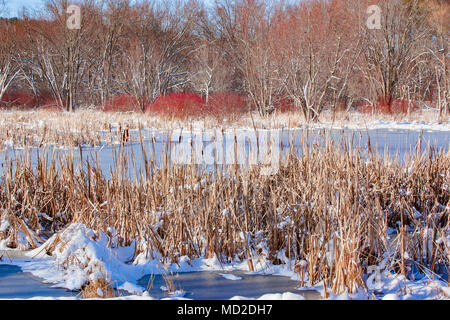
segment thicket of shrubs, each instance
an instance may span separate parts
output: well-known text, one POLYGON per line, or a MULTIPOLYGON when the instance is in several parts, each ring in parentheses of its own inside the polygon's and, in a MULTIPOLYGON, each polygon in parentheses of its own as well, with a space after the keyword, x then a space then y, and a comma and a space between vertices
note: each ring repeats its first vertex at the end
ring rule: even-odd
POLYGON ((0 108, 51 108, 71 111, 82 106, 94 106, 105 111, 132 111, 162 114, 173 117, 206 116, 224 117, 254 110, 265 116, 272 112, 301 111, 308 121, 315 121, 324 110, 336 111, 355 110, 366 113, 408 113, 424 106, 438 109, 441 115, 448 111, 450 88, 448 61, 448 39, 450 15, 450 3, 442 0, 375 0, 381 11, 381 29, 369 29, 366 24, 370 16, 366 9, 375 2, 363 0, 322 0, 293 2, 261 0, 221 0, 208 5, 192 1, 165 1, 158 4, 152 1, 113 0, 102 6, 95 2, 86 0, 72 1, 81 7, 81 29, 69 30, 66 23, 70 16, 66 11, 68 0, 52 0, 40 12, 26 13, 17 19, 0 19, 0 108))
MULTIPOLYGON (((233 93, 217 93, 209 96, 208 100, 195 93, 183 92, 177 92, 157 97, 153 102, 145 101, 144 106, 144 112, 150 114, 157 114, 176 118, 208 116, 215 117, 223 117, 245 113, 248 109, 247 104, 247 100, 245 96, 233 93)), ((141 111, 137 99, 133 96, 129 94, 122 94, 112 97, 107 101, 103 110, 106 112, 137 112, 141 111)))
MULTIPOLYGON (((153 102, 145 101, 145 106, 144 113, 162 115, 176 118, 195 117, 201 117, 206 116, 220 118, 236 116, 244 114, 250 110, 246 96, 234 93, 220 93, 212 94, 207 101, 198 94, 179 92, 157 97, 153 102)), ((64 111, 64 105, 60 106, 56 100, 50 94, 43 96, 34 96, 30 94, 22 92, 8 92, 3 96, 1 109, 38 110, 64 111)), ((418 102, 395 98, 389 99, 379 97, 375 103, 371 104, 367 102, 360 103, 355 105, 354 111, 369 114, 378 113, 390 115, 395 114, 405 114, 419 110, 418 102)), ((106 112, 141 112, 137 98, 129 94, 119 94, 108 99, 103 108, 97 105, 97 108, 106 112)), ((286 98, 275 103, 273 107, 278 113, 293 112, 297 109, 294 102, 286 98)))
POLYGON ((46 93, 37 95, 21 91, 14 91, 10 90, 5 93, 2 98, 0 102, 0 109, 17 109, 28 110, 33 109, 60 110, 64 110, 64 101, 62 107, 50 93, 46 93))

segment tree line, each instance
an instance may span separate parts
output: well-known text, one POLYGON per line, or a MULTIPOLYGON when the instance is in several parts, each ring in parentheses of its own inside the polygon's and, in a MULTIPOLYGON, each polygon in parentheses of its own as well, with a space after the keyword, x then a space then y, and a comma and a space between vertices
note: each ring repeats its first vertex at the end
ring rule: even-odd
POLYGON ((363 105, 373 109, 382 104, 390 107, 396 101, 408 101, 439 109, 441 114, 447 112, 450 88, 448 64, 449 58, 449 3, 444 0, 312 0, 308 1, 258 0, 217 0, 206 3, 200 0, 141 1, 119 0, 48 0, 43 11, 26 10, 16 19, 0 19, 0 102, 7 92, 26 92, 36 98, 35 107, 41 106, 40 96, 50 95, 57 105, 70 112, 83 105, 95 105, 102 109, 111 97, 124 94, 134 97, 137 108, 143 111, 148 103, 162 96, 176 92, 196 93, 207 101, 213 93, 231 93, 245 96, 248 108, 265 116, 283 104, 302 112, 307 120, 314 121, 325 110, 337 111, 363 105), (73 3, 81 8, 80 29, 68 29, 67 22, 71 15, 66 9, 73 3), (375 4, 380 8, 380 28, 368 28, 368 19, 374 18, 366 8, 375 4))

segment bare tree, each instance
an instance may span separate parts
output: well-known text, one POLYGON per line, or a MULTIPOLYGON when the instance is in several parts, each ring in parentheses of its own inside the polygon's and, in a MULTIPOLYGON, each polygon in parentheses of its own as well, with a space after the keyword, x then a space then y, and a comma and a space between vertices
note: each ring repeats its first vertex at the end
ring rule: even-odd
POLYGON ((12 33, 10 29, 15 27, 7 20, 0 21, 2 31, 1 31, 0 35, 0 101, 3 97, 3 96, 13 81, 19 73, 17 66, 13 63, 14 53, 14 47, 13 42, 11 38, 11 33, 12 33))
POLYGON ((191 21, 189 16, 185 16, 184 7, 180 4, 173 8, 166 6, 159 7, 155 4, 144 3, 134 6, 129 18, 131 22, 127 26, 126 33, 130 39, 124 44, 122 58, 122 70, 120 70, 120 81, 125 91, 133 94, 136 98, 142 111, 147 102, 159 96, 184 85, 188 82, 187 59, 192 50, 193 44, 190 38, 191 21))
MULTIPOLYGON (((360 54, 359 43, 356 34, 351 25, 343 25, 339 21, 341 13, 350 15, 349 6, 343 1, 334 1, 334 6, 319 2, 312 4, 301 4, 291 7, 280 19, 276 33, 279 39, 275 46, 280 48, 279 58, 278 79, 282 84, 288 98, 293 101, 296 107, 302 110, 304 116, 307 121, 315 121, 327 106, 335 112, 337 103, 349 96, 349 79, 352 75, 353 68, 360 54)), ((346 104, 352 104, 350 99, 346 104)))
POLYGON ((104 106, 114 88, 115 74, 116 69, 124 67, 116 63, 120 60, 120 45, 121 39, 125 36, 124 29, 127 22, 126 16, 130 13, 130 0, 107 0, 105 11, 101 11, 102 15, 97 23, 97 27, 102 32, 95 32, 95 41, 98 49, 97 56, 93 58, 95 62, 95 73, 92 78, 98 89, 102 106, 104 106))
POLYGON ((262 0, 226 0, 216 3, 216 21, 221 37, 225 39, 226 49, 228 56, 233 62, 238 71, 237 76, 242 78, 242 87, 247 94, 252 105, 257 109, 260 114, 264 116, 273 111, 273 98, 280 92, 274 74, 276 70, 273 61, 273 53, 269 45, 270 41, 274 3, 270 3, 262 0))
POLYGON ((83 44, 86 44, 90 32, 89 27, 89 20, 86 16, 89 8, 93 6, 93 1, 86 0, 79 4, 86 13, 81 15, 81 20, 80 29, 68 29, 67 22, 69 15, 66 10, 70 4, 68 0, 48 0, 46 6, 46 14, 51 19, 43 20, 29 20, 28 27, 29 42, 36 58, 36 64, 60 107, 65 106, 67 111, 71 111, 75 109, 81 76, 82 67, 84 62, 83 55, 83 44))
POLYGON ((52 93, 58 105, 71 111, 81 104, 104 105, 114 95, 126 93, 135 97, 140 109, 160 95, 178 91, 192 90, 203 95, 208 100, 211 93, 224 92, 245 93, 250 106, 262 115, 268 115, 279 102, 288 101, 301 110, 307 121, 316 121, 323 110, 336 111, 338 107, 348 110, 354 100, 363 99, 373 103, 378 99, 384 99, 387 103, 396 98, 436 102, 442 118, 447 113, 450 87, 448 61, 449 3, 443 0, 381 0, 376 3, 381 7, 383 16, 381 30, 369 30, 366 26, 368 0, 320 0, 295 2, 279 0, 216 0, 209 10, 200 0, 174 0, 165 2, 120 0, 49 0, 40 15, 25 14, 13 22, 2 19, 2 30, 0 47, 0 98, 10 90, 26 90, 32 92, 39 104, 39 97, 48 92, 52 93), (72 3, 80 5, 82 12, 81 29, 70 30, 66 25, 68 17, 67 6, 72 3))
POLYGON ((379 6, 381 7, 383 15, 381 30, 370 30, 366 28, 362 28, 364 35, 364 63, 360 69, 364 75, 371 90, 369 99, 381 98, 390 107, 393 97, 412 93, 415 90, 412 82, 411 71, 416 69, 420 64, 426 53, 425 48, 422 44, 429 35, 429 30, 426 25, 426 17, 424 12, 417 9, 418 0, 409 1, 409 4, 399 0, 394 1, 380 1, 379 6), (406 88, 408 92, 402 91, 401 88, 406 88))
POLYGON ((194 30, 195 36, 193 37, 194 45, 189 65, 190 65, 189 75, 190 83, 194 91, 201 93, 205 98, 208 104, 210 93, 214 91, 226 91, 226 74, 230 72, 224 70, 228 66, 226 56, 222 49, 221 40, 216 31, 216 27, 208 15, 208 11, 203 4, 192 2, 193 7, 192 10, 195 10, 194 30))
POLYGON ((450 107, 449 103, 450 97, 450 71, 448 67, 449 53, 449 42, 448 40, 450 36, 450 4, 448 1, 438 0, 433 0, 431 1, 427 1, 422 6, 422 10, 424 6, 430 15, 428 21, 432 28, 433 41, 429 45, 428 49, 433 61, 435 62, 435 71, 438 100, 439 118, 446 117, 450 107))

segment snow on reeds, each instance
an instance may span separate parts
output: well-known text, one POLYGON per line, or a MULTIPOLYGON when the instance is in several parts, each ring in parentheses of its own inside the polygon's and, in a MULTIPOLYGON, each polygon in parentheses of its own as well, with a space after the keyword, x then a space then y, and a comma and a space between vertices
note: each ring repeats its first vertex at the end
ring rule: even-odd
MULTIPOLYGON (((372 153, 364 155, 362 150, 353 148, 344 142, 344 147, 330 144, 323 148, 309 148, 305 145, 301 157, 293 153, 283 161, 278 171, 271 175, 262 174, 259 165, 245 170, 236 165, 217 169, 215 174, 195 165, 173 165, 167 160, 157 167, 151 157, 144 159, 129 159, 120 147, 116 152, 115 167, 110 169, 110 179, 105 178, 98 163, 86 163, 83 170, 74 165, 73 157, 66 155, 60 158, 40 155, 34 168, 26 155, 8 163, 0 180, 0 245, 9 247, 35 248, 52 235, 52 240, 44 246, 46 253, 64 260, 61 266, 68 269, 81 262, 86 273, 85 284, 93 284, 83 292, 108 292, 108 285, 89 274, 98 274, 94 265, 98 262, 88 249, 83 255, 65 249, 72 238, 64 240, 65 233, 80 225, 87 226, 86 237, 94 241, 103 241, 107 247, 133 246, 134 251, 127 264, 142 264, 155 259, 162 263, 177 263, 198 258, 217 258, 220 263, 245 262, 249 271, 260 270, 268 265, 284 265, 297 273, 302 286, 323 283, 324 296, 367 289, 368 267, 375 266, 409 278, 425 274, 443 274, 449 265, 449 247, 450 155, 442 152, 415 153, 403 161, 389 161, 372 153), (146 164, 142 174, 127 176, 127 163, 142 161, 146 164)), ((106 274, 107 265, 99 265, 106 274)))

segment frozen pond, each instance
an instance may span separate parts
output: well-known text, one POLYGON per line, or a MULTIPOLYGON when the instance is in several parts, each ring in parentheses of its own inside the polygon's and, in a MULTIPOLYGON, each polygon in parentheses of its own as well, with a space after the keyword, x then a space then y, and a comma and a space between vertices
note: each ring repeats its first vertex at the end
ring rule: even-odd
POLYGON ((39 278, 35 277, 30 273, 22 272, 21 268, 15 265, 4 264, 0 264, 0 299, 26 299, 36 297, 54 298, 61 297, 75 297, 79 293, 60 288, 55 288, 50 284, 45 284, 41 282, 39 278))
MULTIPOLYGON (((114 170, 119 154, 123 152, 127 161, 128 176, 143 176, 145 169, 145 158, 149 161, 154 160, 156 168, 167 153, 172 163, 181 164, 179 157, 188 154, 184 148, 178 153, 173 151, 180 146, 187 146, 201 142, 200 155, 203 156, 210 151, 212 144, 220 147, 213 150, 227 156, 238 146, 238 151, 244 154, 244 165, 249 164, 248 156, 253 147, 254 137, 250 131, 227 133, 219 141, 216 135, 209 133, 172 132, 168 133, 148 130, 144 130, 140 133, 135 131, 130 132, 133 141, 137 141, 140 134, 143 138, 143 143, 135 142, 113 145, 107 144, 96 147, 81 147, 71 151, 59 149, 30 149, 30 159, 32 166, 37 166, 37 154, 46 154, 49 163, 52 157, 63 160, 65 156, 73 157, 75 166, 82 158, 84 167, 88 161, 91 166, 99 165, 105 177, 109 178, 110 170, 114 170), (239 144, 239 138, 243 143, 239 144)), ((300 155, 307 143, 308 148, 321 148, 328 141, 341 148, 343 142, 360 148, 364 156, 368 156, 369 144, 373 153, 401 161, 404 157, 416 152, 418 145, 422 153, 430 146, 437 150, 448 152, 450 141, 450 131, 427 131, 375 129, 369 130, 346 130, 279 130, 275 135, 274 143, 279 149, 279 160, 290 148, 300 155)), ((228 299, 234 296, 243 296, 249 298, 259 297, 263 294, 289 292, 303 295, 308 299, 316 299, 320 298, 316 292, 297 290, 298 283, 286 277, 276 276, 252 275, 241 272, 234 272, 232 276, 224 276, 219 272, 191 272, 163 277, 159 275, 152 277, 148 275, 139 280, 139 285, 150 290, 150 296, 157 298, 167 297, 167 292, 160 288, 167 286, 167 280, 177 288, 184 290, 186 298, 197 299, 228 299)), ((74 297, 78 293, 41 283, 39 279, 21 271, 19 267, 0 263, 0 299, 9 298, 52 297, 74 297)), ((3 172, 6 159, 13 160, 20 158, 23 150, 13 149, 6 152, 0 152, 0 176, 3 172)), ((263 135, 275 132, 272 130, 258 130, 258 143, 264 145, 271 137, 263 135)), ((200 164, 210 168, 215 168, 202 156, 200 164)), ((261 152, 256 156, 260 161, 261 152)))
MULTIPOLYGON (((197 300, 227 300, 233 297, 239 296, 247 298, 257 298, 263 295, 289 292, 303 296, 308 300, 315 300, 320 299, 320 294, 312 290, 297 290, 299 283, 287 277, 270 275, 259 275, 238 271, 233 273, 213 271, 201 271, 172 274, 164 276, 160 275, 151 276, 147 275, 140 279, 137 284, 149 291, 150 297, 158 299, 170 297, 167 292, 167 288, 171 285, 177 290, 182 290, 185 298, 197 300)), ((40 279, 27 272, 23 272, 19 266, 7 264, 0 264, 0 299, 26 299, 39 297, 47 299, 64 297, 75 298, 79 292, 54 287, 50 284, 42 283, 40 279)), ((126 291, 120 290, 120 296, 128 295, 126 291)))
POLYGON ((302 295, 307 299, 320 299, 320 294, 312 290, 297 290, 299 283, 287 277, 282 276, 251 274, 241 271, 232 273, 213 271, 203 271, 199 272, 191 272, 172 274, 166 276, 156 275, 155 276, 147 275, 139 280, 138 284, 143 287, 149 289, 150 296, 160 299, 168 297, 166 289, 169 283, 173 286, 175 290, 184 290, 184 298, 199 300, 227 300, 233 297, 238 296, 249 298, 258 298, 265 294, 289 292, 302 295))
MULTIPOLYGON (((181 130, 169 132, 149 130, 130 131, 130 138, 133 142, 122 144, 106 144, 95 147, 86 147, 76 148, 70 151, 61 149, 30 149, 32 166, 37 165, 37 153, 46 154, 50 163, 52 157, 62 159, 66 156, 73 157, 75 165, 82 159, 85 168, 88 161, 91 167, 99 165, 106 178, 110 177, 110 170, 116 167, 121 154, 125 154, 128 177, 139 177, 145 174, 145 158, 157 167, 167 158, 170 164, 188 164, 193 163, 203 165, 209 170, 217 168, 215 164, 224 165, 237 163, 246 167, 252 161, 269 165, 273 160, 280 161, 290 149, 300 155, 305 147, 311 148, 321 148, 328 142, 332 142, 336 146, 344 149, 344 142, 348 145, 360 148, 363 157, 368 156, 370 152, 401 161, 404 157, 413 153, 420 147, 420 152, 424 152, 428 147, 432 147, 437 151, 448 151, 450 142, 450 131, 424 131, 391 129, 373 129, 365 130, 339 129, 310 129, 308 130, 297 129, 293 130, 239 130, 223 132, 201 131, 190 132, 181 130)), ((19 149, 12 149, 0 153, 0 175, 4 169, 6 159, 14 160, 20 157, 23 151, 19 149)))

